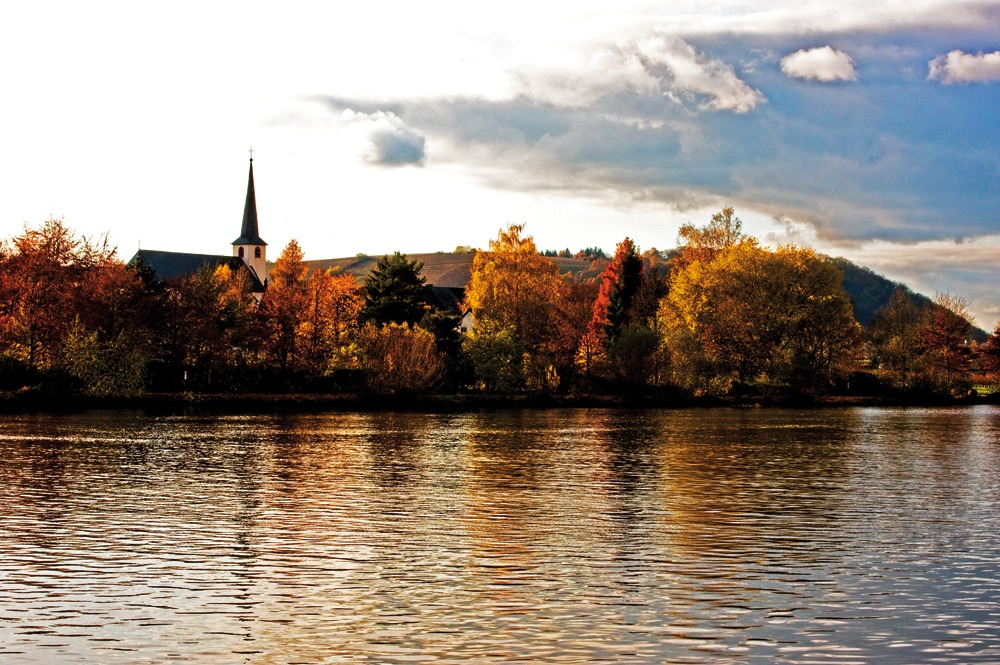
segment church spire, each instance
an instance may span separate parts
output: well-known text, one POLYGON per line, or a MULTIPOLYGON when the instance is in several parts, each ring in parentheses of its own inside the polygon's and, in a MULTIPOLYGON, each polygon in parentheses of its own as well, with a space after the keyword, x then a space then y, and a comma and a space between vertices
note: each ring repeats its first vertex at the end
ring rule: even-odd
POLYGON ((252 150, 251 152, 250 165, 246 197, 240 236, 233 243, 233 256, 240 258, 256 275, 260 282, 266 285, 267 272, 266 249, 267 243, 259 237, 253 170, 252 150))
POLYGON ((261 239, 259 235, 253 172, 253 160, 251 155, 250 162, 248 183, 240 236, 231 244, 236 245, 266 245, 267 243, 261 239))

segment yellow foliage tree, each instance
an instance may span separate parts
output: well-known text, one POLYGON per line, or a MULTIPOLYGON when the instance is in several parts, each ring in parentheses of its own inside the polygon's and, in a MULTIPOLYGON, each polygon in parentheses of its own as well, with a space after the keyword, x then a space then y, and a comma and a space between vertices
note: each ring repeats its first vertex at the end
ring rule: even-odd
POLYGON ((695 260, 710 260, 717 252, 729 248, 751 239, 742 232, 742 223, 732 207, 728 207, 713 216, 709 224, 703 227, 698 227, 690 223, 682 225, 678 231, 678 239, 683 251, 681 263, 685 264, 695 260))
POLYGON ((717 249, 682 266, 672 275, 670 292, 661 304, 658 317, 672 365, 675 381, 692 388, 725 389, 735 380, 747 384, 772 385, 786 382, 812 389, 823 389, 845 361, 852 359, 857 349, 860 329, 848 299, 841 286, 842 276, 838 269, 811 250, 788 246, 772 251, 761 248, 754 239, 743 238, 735 244, 717 249))
POLYGON ((524 345, 526 351, 533 354, 544 350, 552 335, 552 313, 558 298, 561 281, 556 264, 550 259, 540 255, 531 236, 522 237, 524 225, 512 225, 499 232, 497 238, 489 242, 489 251, 477 251, 473 261, 470 280, 466 293, 467 304, 472 309, 478 328, 510 329, 518 342, 524 345))

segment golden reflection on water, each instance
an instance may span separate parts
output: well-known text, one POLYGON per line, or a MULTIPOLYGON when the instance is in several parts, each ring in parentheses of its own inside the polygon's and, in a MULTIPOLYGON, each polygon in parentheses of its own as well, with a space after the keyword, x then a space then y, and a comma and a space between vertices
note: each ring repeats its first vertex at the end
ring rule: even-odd
POLYGON ((793 662, 910 661, 987 662, 1000 658, 997 624, 1000 484, 1000 410, 842 410, 832 411, 504 411, 461 414, 357 413, 246 418, 190 415, 158 417, 138 413, 16 417, 0 423, 0 659, 6 662, 185 660, 197 662, 516 661, 712 662, 724 656, 793 662))

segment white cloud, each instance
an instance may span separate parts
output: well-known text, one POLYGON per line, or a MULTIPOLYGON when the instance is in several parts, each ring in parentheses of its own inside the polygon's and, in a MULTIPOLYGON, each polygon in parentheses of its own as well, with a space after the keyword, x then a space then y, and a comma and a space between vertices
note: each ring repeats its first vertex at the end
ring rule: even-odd
POLYGON ((524 94, 531 98, 558 106, 569 108, 587 108, 604 98, 623 92, 646 94, 659 92, 660 85, 658 80, 650 74, 636 55, 623 52, 620 48, 598 48, 582 61, 538 67, 525 67, 516 75, 515 95, 524 94))
POLYGON ((968 54, 958 50, 953 50, 946 55, 937 57, 929 62, 929 70, 928 79, 936 79, 945 84, 975 82, 1000 81, 1000 51, 990 53, 968 54))
POLYGON ((637 44, 635 52, 648 71, 660 74, 667 88, 665 95, 683 98, 692 96, 704 98, 700 107, 715 110, 729 110, 738 113, 746 113, 765 101, 764 96, 741 80, 735 73, 732 67, 720 60, 709 59, 683 40, 663 35, 658 35, 637 44))
MULTIPOLYGON (((980 27, 994 18, 995 0, 846 0, 799 0, 781 3, 773 0, 672 0, 668 3, 639 2, 630 3, 633 8, 631 14, 642 25, 669 25, 672 33, 686 35, 711 34, 828 34, 866 30, 930 29, 949 28, 965 29, 980 27)), ((609 15, 623 13, 619 3, 614 3, 614 9, 606 10, 609 15)), ((610 21, 613 16, 601 16, 610 21)))
POLYGON ((827 45, 822 47, 805 50, 800 50, 783 58, 780 63, 781 71, 790 77, 823 82, 846 81, 853 81, 858 79, 853 59, 848 55, 827 45))
POLYGON ((584 108, 623 94, 670 99, 679 104, 692 104, 700 110, 730 111, 741 114, 751 111, 766 101, 763 95, 739 78, 731 65, 698 52, 694 47, 681 39, 661 34, 657 34, 637 41, 596 49, 585 61, 520 70, 518 76, 519 85, 514 92, 561 107, 584 108))
POLYGON ((348 109, 342 113, 341 118, 361 143, 360 153, 362 158, 369 163, 388 166, 411 165, 421 165, 425 157, 425 147, 426 141, 423 135, 410 127, 394 113, 379 111, 371 113, 361 113, 348 109))

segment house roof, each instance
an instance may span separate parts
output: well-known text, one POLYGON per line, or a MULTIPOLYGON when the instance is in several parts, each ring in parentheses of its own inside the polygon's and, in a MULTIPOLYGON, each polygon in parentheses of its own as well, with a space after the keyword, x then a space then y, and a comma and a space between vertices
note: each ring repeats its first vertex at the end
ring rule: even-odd
POLYGON ((458 314, 463 314, 464 289, 460 288, 453 288, 434 286, 424 286, 425 290, 432 305, 436 305, 440 309, 458 314))
POLYGON ((255 273, 246 266, 242 259, 232 256, 199 254, 139 249, 127 264, 134 266, 141 264, 150 268, 158 281, 164 282, 193 275, 206 266, 213 266, 226 265, 232 270, 246 270, 250 281, 250 291, 257 293, 264 292, 264 287, 255 273))
POLYGON ((247 191, 240 235, 237 239, 233 241, 232 245, 266 245, 267 243, 260 238, 258 228, 258 223, 253 172, 253 161, 251 157, 250 162, 247 191))

